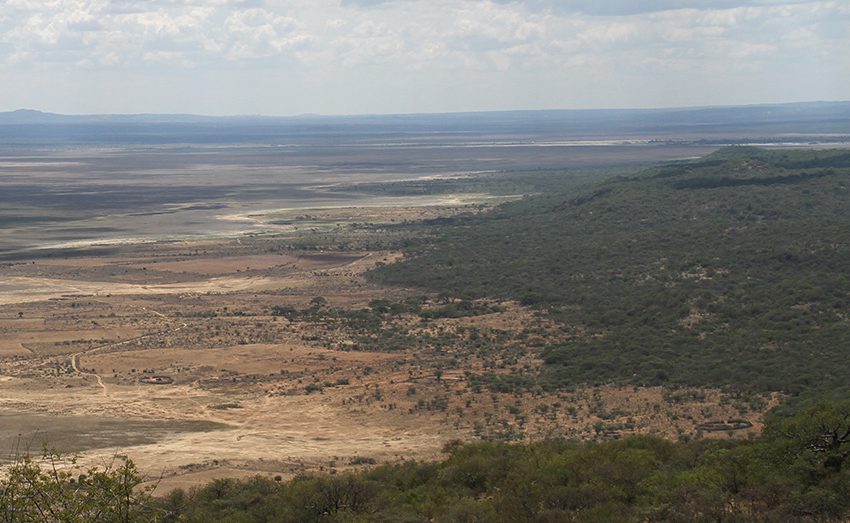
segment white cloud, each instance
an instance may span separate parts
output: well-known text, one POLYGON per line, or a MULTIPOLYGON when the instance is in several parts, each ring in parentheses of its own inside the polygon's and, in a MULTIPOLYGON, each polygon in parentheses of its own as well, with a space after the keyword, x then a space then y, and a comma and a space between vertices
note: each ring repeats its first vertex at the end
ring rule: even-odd
MULTIPOLYGON (((376 107, 396 93, 381 95, 387 84, 415 89, 426 83, 436 98, 444 92, 475 103, 488 91, 519 95, 518 105, 533 105, 547 84, 551 91, 569 91, 578 104, 624 105, 618 98, 625 83, 664 90, 673 82, 708 85, 698 79, 727 77, 737 92, 748 81, 753 97, 766 79, 780 77, 786 70, 832 71, 830 92, 847 93, 847 74, 840 75, 850 43, 850 8, 842 1, 744 0, 668 0, 584 2, 573 0, 169 0, 7 0, 0 5, 0 69, 8 74, 67 74, 84 84, 94 70, 103 78, 138 72, 175 79, 188 70, 218 75, 225 84, 255 74, 267 78, 279 73, 311 82, 317 78, 364 91, 362 98, 372 98, 376 107), (736 77, 736 71, 760 71, 765 79, 736 77), (522 99, 522 84, 534 84, 534 94, 522 99), (468 91, 458 90, 457 85, 464 82, 468 91)), ((799 80, 788 84, 787 98, 803 97, 799 80)))
POLYGON ((311 41, 311 35, 302 32, 303 25, 291 17, 279 15, 260 8, 250 8, 245 10, 237 10, 230 14, 224 21, 225 38, 227 43, 223 47, 227 48, 226 58, 233 61, 241 61, 265 58, 276 56, 303 45, 311 41))

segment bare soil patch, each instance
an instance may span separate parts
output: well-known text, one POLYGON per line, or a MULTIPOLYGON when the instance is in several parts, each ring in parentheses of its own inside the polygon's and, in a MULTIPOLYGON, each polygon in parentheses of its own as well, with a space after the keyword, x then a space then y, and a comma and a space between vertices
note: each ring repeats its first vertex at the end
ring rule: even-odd
POLYGON ((130 447, 136 445, 150 443, 184 432, 202 432, 219 430, 224 427, 213 422, 195 421, 149 420, 130 420, 120 417, 84 416, 49 416, 34 414, 7 413, 0 411, 0 440, 6 452, 0 454, 0 463, 12 459, 15 453, 40 453, 45 446, 64 453, 90 452, 101 448, 118 445, 130 447))

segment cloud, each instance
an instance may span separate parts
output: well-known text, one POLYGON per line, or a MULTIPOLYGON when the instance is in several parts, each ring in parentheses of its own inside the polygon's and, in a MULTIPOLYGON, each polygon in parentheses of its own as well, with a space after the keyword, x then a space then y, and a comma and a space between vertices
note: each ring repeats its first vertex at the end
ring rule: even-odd
MULTIPOLYGON (((521 3, 537 10, 546 10, 557 13, 568 13, 601 16, 627 16, 674 10, 685 9, 718 10, 749 6, 764 6, 806 3, 808 0, 643 0, 639 1, 631 0, 611 0, 595 1, 573 0, 529 0, 521 3)), ((497 0, 501 3, 508 5, 518 3, 513 0, 497 0)), ((351 1, 360 1, 368 3, 368 0, 347 0, 351 1)))
POLYGON ((564 53, 605 54, 605 61, 615 60, 618 53, 630 55, 636 42, 652 51, 660 46, 687 46, 689 53, 729 36, 738 26, 747 30, 749 37, 738 34, 744 46, 773 45, 774 35, 766 31, 767 22, 780 22, 790 14, 801 19, 774 24, 784 35, 815 17, 814 23, 824 23, 829 16, 848 17, 845 7, 833 2, 782 2, 775 0, 669 0, 588 2, 572 0, 487 1, 411 0, 226 0, 204 1, 153 0, 143 2, 96 0, 8 0, 0 26, 0 41, 4 44, 0 61, 63 62, 106 66, 142 64, 152 60, 166 66, 170 56, 176 66, 200 66, 222 62, 240 65, 261 62, 301 63, 304 67, 333 63, 346 67, 395 62, 403 68, 419 68, 440 62, 443 67, 491 67, 500 70, 524 63, 569 63, 572 57, 564 53))
POLYGON ((0 10, 0 71, 36 75, 66 73, 83 83, 95 71, 104 78, 140 73, 172 79, 192 70, 199 79, 206 73, 228 85, 243 77, 246 82, 281 74, 304 81, 305 88, 289 83, 297 97, 310 98, 317 89, 314 81, 368 91, 360 98, 391 99, 389 84, 400 90, 431 86, 432 96, 453 96, 462 82, 468 100, 488 91, 537 103, 537 97, 562 90, 591 103, 606 92, 613 106, 629 84, 662 91, 674 85, 706 86, 723 77, 733 86, 750 85, 754 96, 761 78, 777 78, 791 70, 828 75, 820 82, 847 86, 850 50, 850 8, 842 1, 724 0, 615 0, 591 2, 575 0, 119 0, 6 0, 0 10))
POLYGON ((226 57, 230 60, 241 61, 278 56, 291 50, 303 46, 311 41, 311 35, 302 32, 303 24, 290 17, 276 14, 261 8, 251 8, 243 10, 235 11, 227 17, 224 23, 226 35, 225 46, 227 50, 226 57))

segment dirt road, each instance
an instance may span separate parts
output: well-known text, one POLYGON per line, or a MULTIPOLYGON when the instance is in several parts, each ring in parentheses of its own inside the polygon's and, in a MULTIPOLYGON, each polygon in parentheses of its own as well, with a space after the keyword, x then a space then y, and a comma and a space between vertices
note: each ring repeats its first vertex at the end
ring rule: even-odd
MULTIPOLYGON (((108 396, 108 389, 101 376, 94 372, 86 371, 82 366, 81 357, 85 355, 90 355, 108 349, 145 339, 169 333, 175 333, 187 327, 187 323, 183 322, 177 327, 173 329, 166 329, 116 342, 104 344, 97 346, 72 354, 70 361, 72 369, 77 373, 86 376, 94 376, 98 384, 102 388, 104 396, 108 396)), ((146 307, 140 307, 143 310, 163 318, 170 319, 164 314, 146 307)))

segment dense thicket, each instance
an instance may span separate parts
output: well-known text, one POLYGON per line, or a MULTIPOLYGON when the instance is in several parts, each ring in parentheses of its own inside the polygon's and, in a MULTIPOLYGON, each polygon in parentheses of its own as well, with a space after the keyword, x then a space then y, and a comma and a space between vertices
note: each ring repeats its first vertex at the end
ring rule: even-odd
POLYGON ((678 443, 651 437, 633 437, 619 441, 592 443, 558 440, 525 445, 482 443, 449 447, 450 457, 439 463, 407 462, 380 466, 367 471, 301 476, 287 482, 259 477, 248 480, 217 480, 190 491, 177 490, 158 500, 139 487, 143 481, 130 460, 122 459, 112 466, 83 470, 50 453, 44 460, 21 459, 0 478, 0 522, 183 522, 187 523, 312 522, 599 522, 620 521, 723 522, 848 521, 850 508, 850 401, 817 404, 790 418, 774 417, 761 437, 754 441, 696 440, 678 443))
POLYGON ((838 386, 850 372, 850 320, 850 155, 843 151, 769 151, 741 147, 725 149, 699 160, 661 166, 584 189, 529 197, 488 213, 445 224, 439 234, 410 248, 408 261, 381 268, 371 276, 380 282, 420 287, 467 298, 486 296, 514 299, 549 310, 572 338, 545 351, 547 385, 556 387, 605 382, 726 386, 757 390, 779 390, 794 393, 823 386, 838 386))
POLYGON ((161 502, 173 521, 198 522, 507 522, 585 522, 674 521, 689 522, 776 521, 845 521, 850 515, 850 466, 847 462, 850 445, 850 402, 818 405, 792 418, 774 420, 763 437, 753 442, 713 441, 671 442, 656 438, 640 437, 596 444, 565 441, 552 441, 528 445, 481 443, 455 447, 442 463, 406 463, 381 466, 366 472, 299 477, 285 484, 261 478, 246 481, 218 480, 189 494, 179 490, 161 502))

